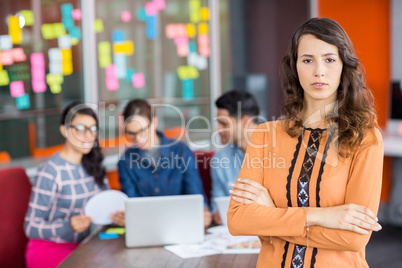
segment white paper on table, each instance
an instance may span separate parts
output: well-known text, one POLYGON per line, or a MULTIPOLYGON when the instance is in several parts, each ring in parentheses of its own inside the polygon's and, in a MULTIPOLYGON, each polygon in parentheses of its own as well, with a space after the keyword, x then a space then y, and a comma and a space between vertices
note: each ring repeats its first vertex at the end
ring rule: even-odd
POLYGON ((90 216, 94 224, 98 224, 102 225, 111 224, 112 222, 110 218, 110 214, 119 210, 125 210, 125 200, 129 197, 122 192, 115 190, 107 190, 99 193, 93 196, 86 204, 84 208, 85 215, 90 216))
POLYGON ((195 244, 185 245, 187 244, 179 245, 175 245, 165 246, 164 248, 169 251, 178 256, 184 259, 198 257, 206 256, 211 255, 220 254, 220 252, 214 249, 210 248, 206 246, 205 247, 203 243, 201 244, 195 244))

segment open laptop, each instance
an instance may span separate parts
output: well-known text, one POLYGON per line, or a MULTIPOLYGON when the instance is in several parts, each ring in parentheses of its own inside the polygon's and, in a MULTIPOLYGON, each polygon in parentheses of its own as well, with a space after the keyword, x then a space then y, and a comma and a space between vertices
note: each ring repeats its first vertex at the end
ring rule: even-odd
POLYGON ((217 206, 218 211, 223 225, 227 226, 227 214, 231 196, 226 196, 224 197, 216 197, 214 200, 217 206))
POLYGON ((204 204, 202 195, 182 195, 178 196, 139 197, 126 199, 125 204, 126 234, 126 247, 140 247, 155 246, 173 244, 180 244, 199 243, 203 242, 204 234, 204 204))

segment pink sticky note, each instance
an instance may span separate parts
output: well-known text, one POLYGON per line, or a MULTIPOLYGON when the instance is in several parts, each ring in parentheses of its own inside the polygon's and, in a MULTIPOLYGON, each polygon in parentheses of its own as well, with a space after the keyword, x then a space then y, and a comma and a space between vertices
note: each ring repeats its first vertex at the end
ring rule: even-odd
POLYGON ((117 79, 106 78, 106 86, 107 90, 112 91, 114 91, 118 89, 119 87, 119 83, 117 79))
POLYGON ((43 79, 43 81, 42 81, 38 79, 32 79, 32 88, 35 93, 39 93, 47 91, 46 90, 46 84, 43 79))
POLYGON ((31 62, 31 66, 39 67, 43 67, 44 69, 45 64, 44 57, 43 53, 32 53, 30 57, 31 62))
POLYGON ((116 77, 116 68, 114 64, 111 64, 105 68, 106 78, 115 79, 116 77))
POLYGON ((205 46, 205 45, 203 46, 199 46, 199 53, 201 56, 208 57, 210 56, 210 50, 209 46, 205 46))
POLYGON ((25 93, 24 87, 24 83, 21 81, 14 81, 10 83, 10 90, 11 96, 15 98, 18 97, 23 96, 25 93))
POLYGON ((172 39, 176 37, 177 36, 176 25, 177 24, 167 24, 165 28, 166 37, 170 39, 172 39))
POLYGON ((187 32, 186 25, 184 24, 177 24, 176 27, 177 36, 187 36, 187 32))
POLYGON ((131 21, 131 13, 128 11, 123 11, 121 14, 121 18, 123 22, 127 22, 131 21))
POLYGON ((73 9, 72 14, 73 19, 76 20, 81 20, 82 16, 82 14, 80 9, 73 9))
POLYGON ((11 50, 4 50, 6 51, 1 51, 0 54, 1 59, 1 63, 3 66, 10 65, 14 64, 13 54, 12 54, 11 50))
POLYGON ((145 78, 143 73, 135 73, 132 77, 132 83, 134 88, 141 88, 145 86, 145 78))
POLYGON ((147 2, 145 5, 145 11, 147 16, 156 16, 158 12, 158 10, 153 2, 147 2))
POLYGON ((153 2, 155 6, 158 10, 162 10, 166 8, 166 5, 165 0, 153 0, 153 2))
POLYGON ((178 45, 177 46, 177 53, 179 57, 185 57, 187 56, 189 52, 189 48, 187 44, 180 44, 178 45))
POLYGON ((26 61, 26 57, 27 58, 25 54, 23 49, 21 48, 13 48, 11 51, 14 61, 15 62, 21 62, 26 61))
POLYGON ((182 36, 178 37, 176 37, 175 36, 174 41, 177 46, 180 45, 186 45, 188 46, 189 41, 188 37, 182 36))
POLYGON ((36 67, 32 66, 31 71, 32 80, 33 79, 41 79, 45 80, 45 70, 44 68, 40 66, 41 67, 36 67))
POLYGON ((209 35, 207 34, 200 34, 198 37, 198 43, 200 46, 204 44, 205 44, 209 45, 210 41, 209 43, 209 35))

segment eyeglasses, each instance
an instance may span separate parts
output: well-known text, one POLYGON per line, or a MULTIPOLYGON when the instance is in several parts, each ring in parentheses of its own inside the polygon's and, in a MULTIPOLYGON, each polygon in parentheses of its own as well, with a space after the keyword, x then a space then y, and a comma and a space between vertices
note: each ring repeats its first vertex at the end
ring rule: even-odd
POLYGON ((85 135, 88 130, 90 134, 95 135, 98 133, 98 127, 95 125, 88 127, 82 124, 71 125, 67 124, 66 127, 68 128, 72 128, 76 131, 78 135, 82 135, 83 136, 85 135))
POLYGON ((127 130, 125 130, 126 135, 130 136, 128 137, 133 137, 133 138, 141 134, 147 130, 149 130, 147 129, 151 126, 149 125, 136 132, 131 132, 127 130))

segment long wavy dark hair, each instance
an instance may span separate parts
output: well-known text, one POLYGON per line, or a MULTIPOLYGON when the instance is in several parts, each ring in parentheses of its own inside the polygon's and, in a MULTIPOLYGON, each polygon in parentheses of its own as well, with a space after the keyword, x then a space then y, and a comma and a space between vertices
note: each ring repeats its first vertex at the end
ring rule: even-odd
POLYGON ((338 48, 340 58, 343 62, 343 66, 340 83, 337 93, 337 104, 333 113, 327 115, 326 120, 336 129, 337 133, 336 143, 339 149, 339 155, 347 157, 360 146, 367 131, 371 132, 378 127, 376 112, 374 108, 374 99, 371 90, 367 88, 364 69, 359 60, 355 54, 353 45, 350 39, 342 27, 334 20, 327 18, 312 18, 299 26, 293 36, 287 54, 283 59, 281 65, 281 80, 284 93, 284 104, 282 108, 282 115, 286 118, 285 127, 286 131, 290 136, 295 137, 301 134, 303 124, 302 113, 304 96, 302 87, 300 83, 296 67, 297 59, 297 55, 300 38, 304 35, 310 34, 327 43, 334 45, 338 48))
MULTIPOLYGON (((89 153, 83 155, 81 163, 89 175, 93 176, 95 181, 100 187, 104 186, 105 170, 102 164, 104 158, 103 154, 99 145, 98 136, 97 136, 93 147, 89 153)), ((99 124, 97 116, 93 110, 84 104, 77 101, 73 102, 66 107, 62 113, 60 125, 66 125, 71 124, 72 121, 77 114, 92 116, 95 120, 99 130, 99 124)))

